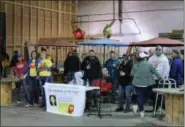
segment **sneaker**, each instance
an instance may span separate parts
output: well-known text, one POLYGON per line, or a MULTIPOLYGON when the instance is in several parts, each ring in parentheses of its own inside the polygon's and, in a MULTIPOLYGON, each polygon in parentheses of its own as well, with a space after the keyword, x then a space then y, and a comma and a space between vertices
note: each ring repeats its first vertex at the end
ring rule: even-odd
POLYGON ((128 113, 132 111, 131 109, 128 109, 124 110, 124 113, 128 113))
POLYGON ((28 104, 26 105, 24 106, 26 107, 32 107, 34 105, 28 104))
POLYGON ((35 107, 36 107, 39 105, 37 104, 32 105, 35 107))
POLYGON ((17 101, 17 104, 21 104, 23 102, 21 101, 17 101))
POLYGON ((138 109, 138 105, 133 105, 132 108, 133 106, 133 111, 136 116, 138 109))
POLYGON ((144 116, 144 111, 140 112, 140 117, 143 118, 144 116))
POLYGON ((122 108, 118 108, 114 111, 117 112, 121 112, 125 110, 122 108))

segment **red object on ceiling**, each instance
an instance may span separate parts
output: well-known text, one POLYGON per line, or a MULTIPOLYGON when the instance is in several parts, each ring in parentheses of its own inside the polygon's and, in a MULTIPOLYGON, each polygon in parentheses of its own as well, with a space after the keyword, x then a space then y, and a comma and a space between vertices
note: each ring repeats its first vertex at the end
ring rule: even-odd
POLYGON ((175 46, 184 46, 184 43, 180 41, 166 38, 158 37, 156 38, 155 38, 148 40, 135 43, 130 44, 130 46, 137 46, 146 47, 157 46, 157 45, 170 47, 175 46))
POLYGON ((74 38, 77 39, 83 39, 85 34, 85 32, 79 28, 73 32, 74 38))
POLYGON ((3 40, 3 37, 0 36, 0 40, 3 40))

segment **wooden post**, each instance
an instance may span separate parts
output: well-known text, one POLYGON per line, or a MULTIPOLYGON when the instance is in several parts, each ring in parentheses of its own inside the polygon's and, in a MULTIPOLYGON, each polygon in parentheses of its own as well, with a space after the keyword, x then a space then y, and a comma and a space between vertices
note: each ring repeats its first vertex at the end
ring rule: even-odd
MULTIPOLYGON (((22 52, 24 57, 24 6, 22 6, 21 9, 21 42, 23 51, 22 52)), ((23 1, 22 2, 23 4, 23 1)))
POLYGON ((58 1, 58 38, 60 36, 61 32, 61 12, 60 14, 61 8, 61 1, 58 1))
MULTIPOLYGON (((37 35, 36 40, 37 38, 36 42, 36 44, 39 39, 39 9, 37 7, 37 17, 36 15, 37 19, 37 25, 36 23, 37 27, 36 25, 37 28, 36 33, 37 31, 36 37, 37 35)), ((39 1, 37 1, 37 5, 39 6, 39 1)))
POLYGON ((14 10, 13 17, 13 25, 12 23, 13 27, 13 44, 15 49, 16 37, 16 5, 14 3, 13 10, 14 10))
MULTIPOLYGON (((46 10, 44 10, 44 36, 46 39, 46 10)), ((46 5, 47 3, 46 2, 48 1, 44 1, 44 5, 46 9, 46 5)))
MULTIPOLYGON (((31 36, 32 30, 32 7, 30 5, 29 12, 29 42, 31 42, 31 38, 32 34, 31 36)), ((29 4, 32 5, 32 4, 31 0, 29 4)))

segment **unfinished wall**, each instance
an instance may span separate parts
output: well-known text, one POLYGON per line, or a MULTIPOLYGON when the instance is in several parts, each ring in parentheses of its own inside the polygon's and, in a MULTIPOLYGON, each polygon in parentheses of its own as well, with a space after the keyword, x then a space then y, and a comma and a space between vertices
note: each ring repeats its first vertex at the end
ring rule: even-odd
POLYGON ((24 48, 23 47, 25 42, 29 42, 31 44, 36 44, 39 38, 50 37, 72 37, 72 27, 71 22, 74 20, 75 16, 75 4, 74 2, 69 0, 65 1, 43 1, 45 0, 39 1, 35 0, 31 1, 27 0, 16 0, 18 1, 10 0, 1 0, 1 11, 5 11, 6 13, 6 38, 7 50, 10 54, 10 57, 14 48, 18 49, 19 51, 23 52, 24 48))
MULTIPOLYGON (((121 25, 122 31, 122 35, 119 34, 120 30, 119 21, 116 21, 114 25, 112 27, 112 31, 115 36, 112 36, 113 39, 117 39, 125 43, 129 43, 133 41, 140 41, 153 38, 159 35, 157 33, 170 32, 174 29, 183 29, 183 15, 184 1, 123 1, 123 6, 122 4, 123 9, 122 14, 123 18, 130 18, 134 19, 138 26, 142 34, 138 34, 139 32, 136 26, 132 20, 123 20, 122 24, 121 25)), ((78 21, 82 21, 103 20, 110 19, 114 18, 112 14, 105 14, 106 13, 113 13, 113 5, 112 7, 113 2, 111 1, 80 1, 78 7, 78 15, 85 15, 83 16, 78 17, 78 21), (93 15, 95 14, 104 14, 106 15, 93 15)), ((90 36, 95 37, 102 37, 103 33, 102 31, 106 24, 111 23, 106 21, 102 21, 100 22, 91 22, 81 23, 77 24, 90 36)), ((118 4, 116 1, 116 14, 118 11, 118 4)), ((117 14, 115 18, 118 18, 117 14)))

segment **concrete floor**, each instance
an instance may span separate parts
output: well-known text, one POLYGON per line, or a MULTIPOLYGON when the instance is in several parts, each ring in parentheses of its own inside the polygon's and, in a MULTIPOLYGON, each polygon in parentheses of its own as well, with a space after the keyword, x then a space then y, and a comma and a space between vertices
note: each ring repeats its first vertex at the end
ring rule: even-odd
MULTIPOLYGON (((106 116, 102 119, 97 118, 97 116, 91 116, 87 117, 86 115, 80 118, 58 115, 45 112, 43 112, 40 108, 36 107, 28 108, 21 106, 11 105, 13 106, 7 106, 1 107, 1 126, 166 126, 167 124, 163 121, 158 120, 158 118, 153 118, 151 113, 145 113, 145 118, 142 119, 138 116, 140 115, 136 116, 131 112, 126 114, 122 113, 118 113, 112 112, 112 116, 106 116)), ((116 109, 116 105, 112 105, 112 109, 116 109)))

